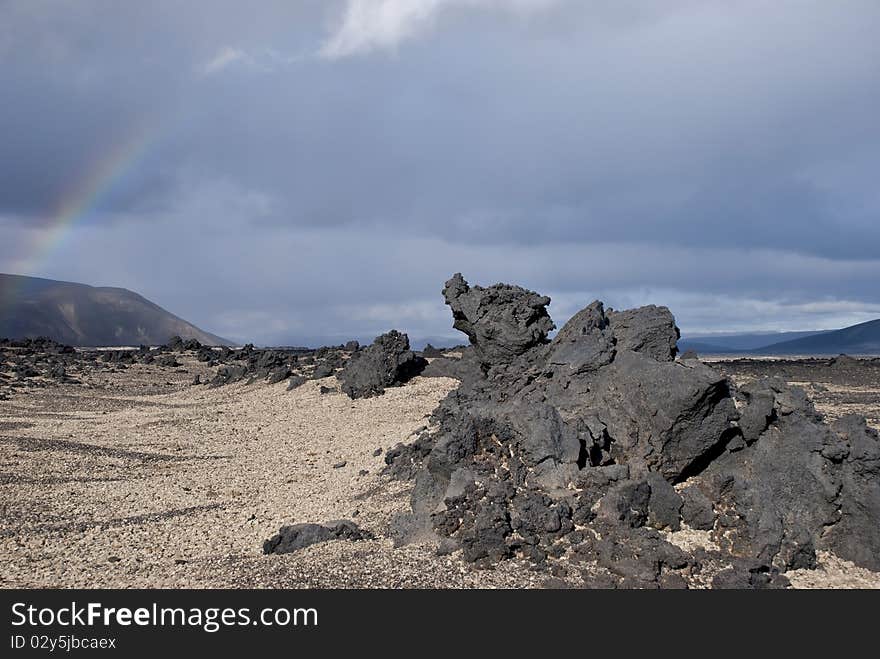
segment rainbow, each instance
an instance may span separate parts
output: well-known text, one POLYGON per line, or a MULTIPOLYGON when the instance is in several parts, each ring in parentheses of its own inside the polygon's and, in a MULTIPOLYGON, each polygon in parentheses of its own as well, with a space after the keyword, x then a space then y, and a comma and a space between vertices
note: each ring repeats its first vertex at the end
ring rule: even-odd
POLYGON ((75 226, 93 215, 110 195, 142 161, 157 143, 158 127, 155 121, 140 121, 132 126, 125 134, 124 138, 113 142, 109 148, 101 152, 83 172, 50 206, 41 227, 34 230, 32 240, 23 253, 28 271, 38 275, 43 267, 57 251, 61 249, 75 226))

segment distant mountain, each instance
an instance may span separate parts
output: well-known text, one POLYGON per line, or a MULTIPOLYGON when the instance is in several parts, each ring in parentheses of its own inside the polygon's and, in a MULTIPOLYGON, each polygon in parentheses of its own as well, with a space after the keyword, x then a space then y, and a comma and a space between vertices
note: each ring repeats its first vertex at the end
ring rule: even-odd
POLYGON ((678 341, 678 350, 680 354, 692 351, 700 355, 720 355, 739 354, 748 351, 710 343, 701 342, 700 340, 683 339, 678 341))
POLYGON ((802 338, 775 343, 752 351, 758 353, 777 355, 835 355, 844 353, 854 355, 875 355, 880 354, 880 319, 855 325, 842 329, 802 338))
POLYGON ((233 343, 202 330, 135 293, 124 288, 94 287, 82 284, 0 273, 0 337, 15 338, 46 336, 62 343, 83 346, 154 345, 166 343, 173 335, 195 339, 207 345, 233 345, 233 343))
POLYGON ((837 330, 796 332, 765 334, 720 335, 684 338, 678 342, 680 352, 692 350, 702 355, 806 355, 836 355, 844 353, 855 355, 880 355, 880 319, 837 330))
POLYGON ((762 348, 777 343, 824 334, 829 331, 800 331, 798 332, 756 333, 740 334, 725 334, 685 337, 678 342, 680 352, 691 350, 704 354, 718 354, 746 352, 762 348))

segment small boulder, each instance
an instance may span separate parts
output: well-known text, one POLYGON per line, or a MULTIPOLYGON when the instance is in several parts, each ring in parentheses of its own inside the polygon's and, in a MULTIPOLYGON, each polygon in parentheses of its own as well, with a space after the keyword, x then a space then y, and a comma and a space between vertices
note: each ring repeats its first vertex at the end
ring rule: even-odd
POLYGON ((283 554, 295 552, 310 545, 331 540, 342 539, 353 541, 373 539, 373 534, 363 530, 355 523, 349 520, 338 520, 325 524, 303 523, 282 527, 277 534, 264 542, 263 547, 263 554, 283 554))
POLYGON ((406 334, 393 330, 376 338, 370 346, 354 354, 337 377, 341 383, 342 390, 352 399, 381 395, 387 387, 399 386, 421 372, 428 363, 410 350, 409 340, 406 334))

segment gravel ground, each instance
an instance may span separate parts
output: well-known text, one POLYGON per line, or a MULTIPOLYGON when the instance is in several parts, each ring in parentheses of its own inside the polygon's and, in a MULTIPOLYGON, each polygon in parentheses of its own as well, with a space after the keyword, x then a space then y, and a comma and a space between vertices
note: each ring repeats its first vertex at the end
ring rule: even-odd
MULTIPOLYGON (((492 569, 475 569, 453 556, 437 556, 432 546, 414 545, 395 549, 389 540, 324 542, 291 555, 262 556, 262 542, 285 524, 349 518, 381 538, 393 513, 408 508, 409 486, 380 477, 384 451, 422 428, 438 401, 458 383, 446 378, 419 378, 378 398, 353 401, 337 391, 321 395, 320 386, 337 387, 334 378, 309 382, 289 393, 285 384, 238 384, 215 389, 189 385, 194 375, 208 370, 192 360, 176 371, 140 365, 118 372, 100 372, 86 386, 49 384, 44 388, 22 390, 0 406, 0 587, 526 587, 579 585, 580 570, 546 572, 514 559, 492 569)), ((822 555, 820 570, 790 575, 798 587, 880 587, 880 575, 858 569, 830 555, 822 555)), ((701 541, 698 533, 670 538, 683 544, 701 541)))
POLYGON ((262 542, 285 524, 349 518, 381 537, 393 512, 408 508, 409 486, 379 477, 385 450, 426 424, 426 417, 457 381, 422 377, 379 398, 353 401, 341 393, 319 394, 320 386, 336 387, 335 378, 310 382, 289 393, 285 385, 234 385, 213 389, 185 385, 202 366, 188 362, 186 371, 171 372, 139 365, 98 378, 91 387, 55 385, 23 392, 0 408, 0 585, 7 587, 402 587, 535 586, 547 578, 516 561, 494 570, 473 570, 460 561, 434 555, 433 547, 413 546, 395 550, 388 540, 322 543, 290 556, 262 556, 262 542))

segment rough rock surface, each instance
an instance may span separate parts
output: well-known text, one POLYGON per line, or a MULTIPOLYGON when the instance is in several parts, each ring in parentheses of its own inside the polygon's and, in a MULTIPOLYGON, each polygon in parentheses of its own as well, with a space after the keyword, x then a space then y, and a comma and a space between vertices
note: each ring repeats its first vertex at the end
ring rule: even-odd
POLYGON ((841 466, 840 470, 839 521, 830 528, 826 537, 819 544, 832 550, 837 556, 874 571, 880 571, 880 517, 880 438, 877 431, 867 426, 864 417, 849 414, 833 424, 832 428, 845 446, 831 445, 829 455, 832 462, 837 460, 841 466))
POLYGON ((433 412, 431 433, 423 432, 412 445, 398 445, 385 457, 391 477, 413 479, 412 513, 398 517, 391 530, 397 542, 438 536, 442 553, 459 551, 466 562, 492 563, 516 556, 540 563, 563 554, 599 565, 612 574, 603 585, 617 587, 685 587, 707 562, 721 567, 712 583, 718 587, 785 587, 785 570, 815 567, 817 549, 828 550, 865 568, 880 569, 880 438, 859 418, 844 418, 831 427, 817 414, 804 392, 775 379, 760 379, 737 390, 731 380, 697 360, 675 361, 678 330, 669 309, 653 306, 613 313, 596 301, 575 315, 551 341, 547 335, 554 325, 546 310, 549 298, 515 286, 472 287, 457 273, 442 289, 456 326, 469 337, 476 369, 447 360, 438 364, 438 374, 458 370, 462 383, 433 412), (683 524, 708 532, 718 551, 688 552, 667 542, 662 534, 679 530, 683 524))
POLYGON ((257 348, 249 344, 234 350, 224 346, 217 348, 204 345, 193 339, 185 340, 175 335, 167 344, 152 348, 143 345, 136 349, 78 349, 57 343, 44 337, 18 340, 0 339, 0 399, 6 399, 16 388, 42 388, 54 382, 78 385, 96 372, 105 371, 112 372, 123 371, 136 364, 157 366, 166 369, 185 370, 184 362, 190 355, 197 361, 217 370, 210 374, 204 373, 191 380, 192 385, 207 385, 213 388, 245 381, 248 385, 263 381, 272 385, 289 378, 291 383, 328 377, 346 364, 350 354, 359 354, 360 348, 354 340, 343 346, 329 346, 316 349, 302 348, 257 348))
POLYGON ((673 316, 668 308, 650 305, 637 309, 618 312, 609 312, 608 317, 611 324, 618 349, 643 353, 659 361, 672 361, 677 353, 677 341, 680 335, 673 316))
POLYGON ((399 386, 421 372, 428 363, 421 357, 416 355, 410 348, 409 340, 406 334, 393 330, 376 338, 370 346, 354 353, 337 377, 341 383, 342 390, 352 399, 381 395, 387 387, 399 386))
POLYGON ((507 361, 544 342, 547 335, 555 326, 545 309, 551 299, 520 287, 500 284, 485 288, 477 286, 471 288, 459 272, 446 282, 443 292, 446 302, 453 311, 454 327, 467 335, 475 349, 479 360, 486 366, 507 361))
POLYGON ((372 534, 359 528, 357 524, 349 520, 336 520, 323 525, 311 523, 303 523, 282 527, 277 534, 265 541, 263 547, 263 554, 279 554, 292 553, 316 543, 324 542, 337 539, 344 539, 353 541, 374 539, 372 534))
POLYGON ((45 337, 37 337, 18 340, 0 339, 0 398, 7 398, 14 390, 24 388, 42 388, 53 383, 72 385, 81 385, 85 376, 100 371, 123 371, 134 364, 153 364, 165 368, 178 368, 182 366, 172 354, 164 354, 168 349, 164 346, 152 351, 144 346, 136 350, 126 349, 110 349, 78 350, 68 345, 63 345, 45 337))

